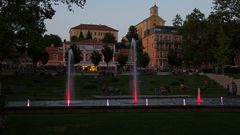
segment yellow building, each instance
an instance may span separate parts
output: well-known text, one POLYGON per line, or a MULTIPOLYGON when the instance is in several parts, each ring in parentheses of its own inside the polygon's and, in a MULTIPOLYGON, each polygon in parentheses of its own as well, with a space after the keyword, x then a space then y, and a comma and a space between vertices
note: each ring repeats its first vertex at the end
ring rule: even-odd
POLYGON ((82 30, 82 32, 84 37, 86 38, 87 36, 88 30, 91 33, 93 41, 94 40, 100 41, 105 37, 103 36, 107 33, 112 33, 116 39, 117 42, 118 40, 118 30, 115 29, 105 25, 101 25, 87 24, 81 24, 79 25, 74 27, 70 29, 69 33, 70 35, 70 39, 74 36, 79 37, 79 36, 82 30))
POLYGON ((158 14, 158 8, 155 4, 154 6, 150 8, 150 17, 147 18, 138 24, 136 26, 140 40, 141 39, 144 37, 144 31, 145 31, 152 28, 156 26, 164 26, 165 24, 165 20, 162 19, 158 14))
POLYGON ((144 37, 142 41, 144 49, 144 52, 148 53, 150 60, 150 62, 148 66, 149 68, 161 70, 167 70, 169 66, 168 63, 168 53, 170 49, 172 49, 179 53, 181 52, 181 48, 182 36, 177 34, 177 29, 171 26, 157 26, 145 31, 144 37))
POLYGON ((150 61, 148 67, 148 68, 160 70, 165 70, 169 67, 168 62, 168 53, 171 48, 177 52, 181 52, 181 46, 182 36, 177 34, 177 29, 172 26, 165 26, 165 20, 162 19, 158 14, 158 8, 155 4, 154 6, 150 8, 150 17, 149 17, 142 21, 138 24, 136 26, 140 40, 142 40, 143 47, 144 49, 143 51, 147 53, 149 55, 150 61))

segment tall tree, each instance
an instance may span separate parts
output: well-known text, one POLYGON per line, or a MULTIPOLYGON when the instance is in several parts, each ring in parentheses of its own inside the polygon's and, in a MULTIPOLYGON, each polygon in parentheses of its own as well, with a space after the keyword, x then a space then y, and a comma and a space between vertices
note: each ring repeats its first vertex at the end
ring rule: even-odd
POLYGON ((183 23, 183 21, 180 15, 178 13, 173 20, 171 21, 173 21, 172 25, 175 27, 181 27, 183 23))
POLYGON ((216 63, 214 63, 218 66, 225 66, 223 65, 228 64, 231 52, 231 48, 230 47, 231 43, 231 39, 226 36, 222 28, 218 30, 220 31, 219 32, 217 36, 217 44, 218 42, 217 46, 214 46, 213 49, 214 53, 214 57, 216 61, 216 63))
POLYGON ((149 64, 150 60, 148 53, 144 52, 143 53, 143 54, 138 57, 138 66, 146 68, 149 64))
POLYGON ((46 35, 48 34, 44 35, 44 39, 43 39, 45 43, 46 46, 51 46, 49 45, 54 44, 54 46, 58 47, 62 46, 62 42, 61 38, 57 35, 52 34, 48 35, 46 35))
POLYGON ((100 61, 101 61, 102 57, 102 55, 97 51, 93 51, 91 55, 91 60, 95 67, 98 66, 100 61))
POLYGON ((113 50, 108 46, 106 44, 102 50, 102 53, 104 57, 104 60, 106 63, 108 67, 109 62, 112 60, 113 56, 113 50))
POLYGON ((138 33, 137 32, 137 28, 136 27, 132 25, 131 27, 130 25, 128 32, 126 36, 130 44, 133 37, 135 40, 139 40, 138 33))
MULTIPOLYGON (((46 30, 44 21, 47 19, 52 19, 55 13, 55 10, 53 9, 53 5, 56 5, 60 3, 64 3, 64 4, 68 5, 69 10, 72 10, 71 6, 76 5, 81 7, 85 4, 86 0, 31 0, 1 0, 0 11, 0 44, 2 48, 6 48, 7 45, 9 49, 8 52, 11 53, 10 50, 18 45, 19 46, 24 46, 28 44, 30 49, 34 47, 31 47, 36 45, 36 43, 40 43, 40 40, 43 40, 43 35, 46 30)), ((1 52, 5 51, 1 49, 0 50, 0 56, 1 59, 8 57, 10 57, 1 52)))
POLYGON ((86 39, 92 39, 92 35, 90 31, 89 32, 88 30, 86 39))
POLYGON ((172 49, 170 49, 168 53, 168 64, 172 66, 173 67, 177 67, 181 66, 182 62, 181 57, 180 59, 179 53, 172 49))
POLYGON ((72 36, 70 39, 71 42, 78 42, 79 40, 77 36, 72 36))
POLYGON ((81 31, 78 38, 80 42, 81 41, 85 39, 85 38, 83 34, 82 29, 81 31))
POLYGON ((103 39, 103 43, 110 43, 115 44, 117 42, 115 36, 111 33, 110 32, 105 34, 103 39))
POLYGON ((192 13, 188 15, 187 16, 181 29, 181 33, 183 36, 183 59, 186 65, 187 64, 193 66, 196 68, 197 68, 200 66, 204 63, 208 63, 209 58, 205 56, 207 55, 205 54, 210 54, 211 49, 205 41, 207 36, 205 35, 207 32, 206 22, 207 22, 203 13, 201 13, 201 11, 197 9, 194 9, 192 13))
POLYGON ((214 0, 213 5, 214 3, 214 5, 213 9, 215 10, 215 14, 218 16, 220 16, 218 21, 223 22, 238 22, 239 24, 240 18, 240 1, 238 0, 214 0))
POLYGON ((121 69, 123 69, 123 67, 127 64, 128 58, 128 56, 121 54, 120 53, 117 57, 117 60, 119 64, 121 69))
MULTIPOLYGON (((238 0, 214 0, 213 5, 214 3, 214 8, 213 6, 214 12, 211 13, 211 19, 215 26, 216 25, 220 25, 223 29, 226 36, 231 39, 231 42, 230 47, 232 51, 231 53, 232 53, 234 57, 239 56, 240 52, 240 48, 239 44, 240 38, 240 1, 238 0)), ((217 30, 219 30, 218 28, 217 30)), ((235 64, 234 62, 233 64, 235 64)))

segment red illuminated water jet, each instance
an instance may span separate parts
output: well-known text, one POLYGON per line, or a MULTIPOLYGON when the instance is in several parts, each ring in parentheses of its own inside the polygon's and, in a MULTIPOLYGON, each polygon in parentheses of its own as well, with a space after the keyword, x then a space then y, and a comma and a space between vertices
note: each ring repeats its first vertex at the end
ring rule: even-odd
POLYGON ((203 102, 201 98, 200 89, 199 87, 198 89, 197 102, 198 106, 199 105, 203 102))
POLYGON ((69 107, 71 103, 71 99, 70 88, 68 86, 66 96, 66 102, 68 107, 69 107))
POLYGON ((134 89, 133 99, 133 103, 136 104, 138 103, 138 94, 137 89, 134 89))
POLYGON ((137 85, 138 81, 137 76, 137 54, 136 47, 136 43, 135 39, 132 38, 131 45, 132 50, 131 52, 133 64, 133 104, 137 104, 138 102, 138 89, 137 85))
POLYGON ((73 53, 71 49, 69 50, 68 51, 68 57, 67 72, 67 82, 66 87, 67 85, 66 92, 66 102, 67 106, 70 106, 71 102, 71 100, 72 96, 71 98, 72 90, 72 73, 73 57, 73 53))

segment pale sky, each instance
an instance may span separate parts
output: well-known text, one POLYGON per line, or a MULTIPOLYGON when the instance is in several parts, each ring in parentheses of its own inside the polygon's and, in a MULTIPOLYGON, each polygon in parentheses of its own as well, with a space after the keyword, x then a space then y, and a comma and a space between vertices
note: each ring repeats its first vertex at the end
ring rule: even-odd
POLYGON ((214 0, 87 0, 87 2, 83 9, 79 7, 73 7, 74 12, 68 11, 67 6, 61 4, 54 7, 56 13, 52 20, 45 20, 47 30, 47 34, 56 34, 60 36, 62 40, 66 39, 69 40, 69 33, 70 28, 76 26, 80 24, 100 24, 109 26, 115 29, 119 30, 118 39, 121 40, 123 36, 125 36, 127 32, 129 27, 137 24, 148 17, 149 17, 150 11, 149 9, 156 3, 159 9, 159 16, 165 20, 167 26, 172 26, 172 21, 176 14, 180 14, 183 20, 185 20, 186 15, 191 13, 194 8, 198 8, 202 12, 204 13, 206 17, 209 15, 212 10, 211 7, 213 6, 212 1, 214 0))

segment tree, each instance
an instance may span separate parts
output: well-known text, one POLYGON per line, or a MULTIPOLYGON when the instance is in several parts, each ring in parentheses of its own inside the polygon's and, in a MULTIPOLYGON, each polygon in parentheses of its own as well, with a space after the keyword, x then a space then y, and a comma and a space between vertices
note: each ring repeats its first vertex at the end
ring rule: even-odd
POLYGON ((128 56, 122 55, 124 54, 119 54, 117 58, 117 60, 119 64, 121 69, 123 69, 123 68, 126 64, 128 60, 128 56))
POLYGON ((175 27, 181 27, 183 23, 183 21, 180 15, 178 13, 173 20, 171 21, 173 21, 172 25, 175 27))
POLYGON ((88 31, 86 39, 92 39, 92 35, 90 31, 88 31))
POLYGON ((102 58, 101 54, 97 51, 93 51, 91 55, 91 60, 95 67, 99 65, 99 61, 100 62, 102 58))
MULTIPOLYGON (((211 14, 211 19, 214 25, 218 25, 223 29, 226 36, 231 39, 231 43, 230 46, 233 56, 235 57, 239 55, 240 51, 239 41, 240 37, 240 1, 238 0, 223 0, 225 1, 218 0, 214 0, 213 5, 214 3, 214 8, 213 6, 214 11, 211 14)), ((219 28, 215 30, 217 31, 221 28, 219 28)), ((234 65, 234 62, 233 63, 234 65)))
MULTIPOLYGON (((81 57, 81 52, 79 48, 74 44, 70 46, 70 50, 71 48, 73 53, 74 59, 74 64, 76 64, 80 62, 82 58, 81 57)), ((68 54, 65 55, 68 56, 68 54)))
POLYGON ((180 58, 178 53, 172 49, 170 49, 168 53, 168 64, 172 66, 173 68, 174 66, 177 67, 181 66, 182 62, 181 58, 180 58))
POLYGON ((132 26, 129 27, 129 30, 126 36, 130 44, 133 37, 135 40, 139 40, 138 33, 137 32, 137 28, 136 27, 132 25, 132 26))
POLYGON ((45 43, 46 47, 52 45, 50 44, 54 44, 54 46, 58 47, 62 46, 62 42, 61 38, 57 35, 52 34, 48 35, 46 35, 48 34, 44 35, 44 39, 43 39, 45 43))
POLYGON ((40 62, 44 65, 48 62, 49 56, 46 50, 42 48, 44 47, 42 46, 38 46, 34 45, 36 46, 32 46, 27 50, 28 52, 28 56, 32 56, 31 57, 33 61, 33 64, 36 65, 37 65, 38 62, 40 62))
POLYGON ((76 37, 78 36, 72 36, 70 40, 72 42, 78 42, 80 40, 76 37))
MULTIPOLYGON (((55 13, 55 11, 52 6, 61 3, 67 4, 70 11, 72 10, 72 5, 76 5, 81 7, 85 4, 86 0, 30 0, 1 0, 0 11, 0 45, 4 48, 10 48, 7 52, 11 53, 12 48, 16 48, 16 45, 21 46, 25 46, 27 43, 29 46, 29 48, 34 48, 31 46, 35 46, 41 40, 43 40, 43 34, 44 34, 46 30, 44 21, 47 19, 52 19, 55 13)), ((1 53, 5 50, 0 49, 0 57, 1 59, 5 59, 10 56, 3 53, 1 53)))
POLYGON ((183 38, 183 45, 182 43, 183 49, 183 59, 185 63, 196 68, 197 68, 203 64, 204 63, 208 63, 210 59, 207 54, 211 54, 211 49, 207 43, 206 41, 207 39, 206 33, 208 32, 207 27, 207 22, 203 13, 201 13, 198 9, 194 9, 192 13, 188 15, 187 14, 186 20, 185 20, 180 32, 182 34, 183 38))
POLYGON ((49 60, 49 56, 48 51, 47 53, 46 51, 42 53, 42 56, 40 60, 41 61, 43 65, 47 64, 48 60, 49 60))
POLYGON ((81 31, 79 35, 78 40, 81 41, 85 39, 85 38, 82 31, 81 31))
POLYGON ((214 63, 218 66, 222 66, 222 67, 226 64, 228 64, 231 52, 230 46, 231 44, 231 39, 226 36, 222 28, 219 31, 218 35, 217 36, 217 41, 218 45, 213 47, 214 55, 214 59, 215 57, 216 63, 214 63))
POLYGON ((139 58, 138 56, 138 63, 140 67, 144 67, 145 68, 149 65, 150 59, 148 53, 144 52, 142 55, 141 54, 139 58))
POLYGON ((107 33, 105 34, 103 39, 103 43, 110 43, 115 44, 117 42, 116 39, 113 34, 109 32, 110 33, 107 33))
POLYGON ((222 22, 238 22, 239 24, 240 18, 240 1, 238 0, 214 0, 213 4, 214 4, 213 10, 214 8, 215 12, 214 15, 215 13, 218 17, 219 15, 219 20, 217 21, 222 22))
POLYGON ((102 50, 102 53, 104 57, 104 60, 106 63, 108 67, 109 62, 112 60, 113 56, 113 50, 108 46, 106 44, 102 50))

